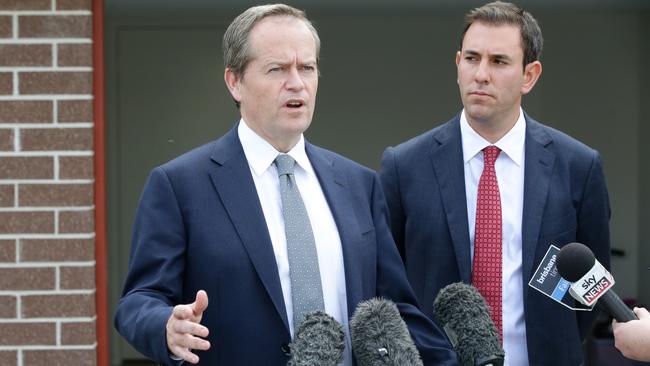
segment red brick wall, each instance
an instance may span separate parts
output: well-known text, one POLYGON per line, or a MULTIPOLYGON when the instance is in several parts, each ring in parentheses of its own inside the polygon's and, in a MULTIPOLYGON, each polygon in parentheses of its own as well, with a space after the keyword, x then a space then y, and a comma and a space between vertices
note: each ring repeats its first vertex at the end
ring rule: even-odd
POLYGON ((94 204, 93 193, 92 28, 91 0, 0 0, 0 365, 96 365, 95 302, 94 204))

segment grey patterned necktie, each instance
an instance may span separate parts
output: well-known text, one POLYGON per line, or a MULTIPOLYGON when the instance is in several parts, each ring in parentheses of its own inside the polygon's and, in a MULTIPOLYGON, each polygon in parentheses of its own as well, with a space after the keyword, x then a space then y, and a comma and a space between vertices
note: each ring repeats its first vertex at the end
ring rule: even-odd
POLYGON ((317 310, 324 310, 324 306, 321 281, 319 269, 318 258, 314 237, 308 215, 295 181, 294 172, 295 159, 286 154, 281 154, 274 160, 278 171, 282 208, 284 219, 292 294, 294 330, 297 330, 300 323, 307 313, 317 310))

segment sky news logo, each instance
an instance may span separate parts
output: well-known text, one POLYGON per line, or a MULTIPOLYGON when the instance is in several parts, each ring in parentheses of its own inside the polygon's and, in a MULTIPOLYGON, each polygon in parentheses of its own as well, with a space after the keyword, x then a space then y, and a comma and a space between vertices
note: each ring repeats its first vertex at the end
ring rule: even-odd
POLYGON ((612 286, 612 282, 606 277, 602 277, 600 280, 596 281, 595 276, 591 276, 593 277, 586 280, 582 283, 582 287, 587 290, 582 296, 587 304, 591 304, 593 303, 612 286))

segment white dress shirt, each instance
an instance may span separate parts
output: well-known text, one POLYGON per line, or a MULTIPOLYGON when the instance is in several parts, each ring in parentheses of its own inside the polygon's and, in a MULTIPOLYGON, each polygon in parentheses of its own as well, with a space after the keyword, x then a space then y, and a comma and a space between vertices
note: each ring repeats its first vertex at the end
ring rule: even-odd
MULTIPOLYGON (((294 177, 307 211, 314 236, 321 278, 325 311, 343 325, 346 342, 343 365, 352 365, 352 357, 349 333, 345 275, 342 248, 338 230, 332 214, 314 170, 306 154, 304 136, 288 153, 296 162, 294 177)), ((248 162, 267 225, 273 248, 281 284, 291 335, 294 336, 293 312, 287 247, 279 188, 279 180, 274 160, 281 153, 251 129, 242 118, 238 127, 238 135, 248 162)))
MULTIPOLYGON (((526 338, 526 330, 523 303, 522 259, 522 227, 525 155, 524 150, 526 121, 520 108, 519 117, 512 129, 495 144, 501 151, 495 163, 495 168, 500 194, 502 213, 502 235, 503 239, 502 262, 502 299, 503 345, 505 352, 505 366, 525 366, 529 365, 526 338)), ((460 120, 468 217, 470 241, 471 245, 470 252, 473 260, 478 183, 483 170, 484 163, 482 150, 492 144, 479 135, 469 124, 463 111, 460 120)))

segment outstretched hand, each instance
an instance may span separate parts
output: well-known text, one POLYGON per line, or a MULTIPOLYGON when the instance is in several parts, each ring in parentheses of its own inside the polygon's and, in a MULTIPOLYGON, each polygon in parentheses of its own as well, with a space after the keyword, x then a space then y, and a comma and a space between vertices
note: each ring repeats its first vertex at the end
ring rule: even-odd
POLYGON ((203 313, 208 306, 208 300, 207 293, 203 290, 199 290, 196 295, 195 301, 190 304, 183 304, 175 306, 172 313, 167 322, 166 327, 167 348, 175 355, 190 363, 195 364, 199 362, 199 357, 190 350, 209 350, 210 344, 207 340, 201 339, 208 336, 209 332, 208 328, 200 324, 203 313))

